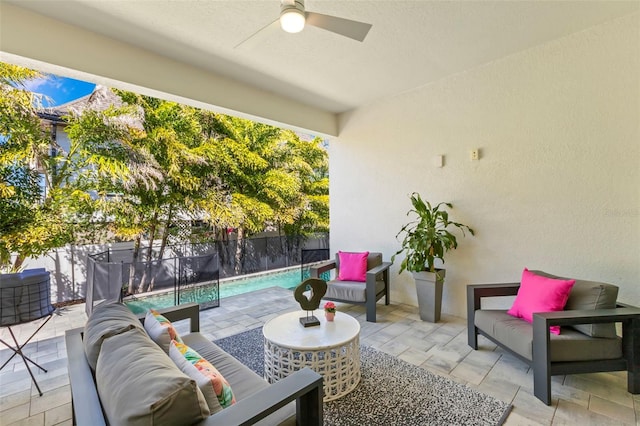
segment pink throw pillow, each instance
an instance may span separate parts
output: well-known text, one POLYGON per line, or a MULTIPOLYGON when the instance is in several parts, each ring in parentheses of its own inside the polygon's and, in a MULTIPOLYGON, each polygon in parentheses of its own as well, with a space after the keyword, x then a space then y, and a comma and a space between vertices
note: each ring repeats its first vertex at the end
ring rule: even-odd
MULTIPOLYGON (((575 281, 576 280, 565 280, 548 278, 536 275, 525 268, 522 275, 521 284, 514 302, 511 308, 506 312, 510 315, 521 318, 530 323, 533 323, 533 313, 542 312, 550 312, 563 310, 575 281)), ((560 326, 550 326, 550 332, 557 335, 560 334, 560 326)))
POLYGON ((367 258, 370 252, 354 253, 338 251, 339 261, 339 269, 338 280, 343 281, 349 281, 366 282, 367 258))

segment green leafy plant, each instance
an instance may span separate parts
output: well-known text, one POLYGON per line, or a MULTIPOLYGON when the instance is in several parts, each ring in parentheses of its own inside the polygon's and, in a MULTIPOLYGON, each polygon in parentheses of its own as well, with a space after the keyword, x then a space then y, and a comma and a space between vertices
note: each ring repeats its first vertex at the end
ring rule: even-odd
POLYGON ((466 229, 471 235, 475 235, 473 229, 460 223, 450 221, 448 212, 443 207, 453 208, 451 203, 442 202, 434 206, 423 200, 419 194, 414 192, 410 197, 413 207, 406 215, 416 214, 418 219, 404 225, 396 236, 397 240, 403 234, 402 248, 391 257, 393 262, 396 256, 404 252, 405 257, 400 266, 399 274, 406 270, 414 272, 428 271, 435 272, 434 260, 439 259, 444 263, 444 255, 447 251, 457 248, 457 238, 447 228, 452 226, 461 230, 464 237, 466 229))

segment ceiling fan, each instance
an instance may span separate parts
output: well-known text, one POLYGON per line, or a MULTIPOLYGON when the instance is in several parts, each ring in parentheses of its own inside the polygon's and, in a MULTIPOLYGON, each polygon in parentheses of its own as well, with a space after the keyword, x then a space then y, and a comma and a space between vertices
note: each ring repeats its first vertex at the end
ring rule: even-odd
POLYGON ((279 21, 281 29, 290 33, 296 33, 302 31, 306 24, 320 28, 360 42, 364 40, 372 26, 371 24, 361 22, 319 13, 306 11, 304 4, 304 0, 281 0, 281 9, 279 18, 257 31, 234 47, 240 46, 262 31, 276 27, 279 21))

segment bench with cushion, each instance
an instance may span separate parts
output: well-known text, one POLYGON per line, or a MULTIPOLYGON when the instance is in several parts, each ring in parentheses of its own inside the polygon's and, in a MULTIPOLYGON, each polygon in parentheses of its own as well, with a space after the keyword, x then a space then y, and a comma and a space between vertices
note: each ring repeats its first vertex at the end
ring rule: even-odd
MULTIPOLYGON (((478 349, 478 334, 482 335, 530 365, 534 372, 534 395, 549 406, 551 402, 551 376, 609 371, 628 371, 628 392, 635 394, 640 393, 640 309, 617 302, 618 287, 604 283, 576 279, 563 310, 552 312, 533 312, 533 324, 508 314, 506 309, 489 309, 482 307, 482 300, 487 298, 517 295, 521 283, 468 285, 467 293, 468 344, 474 349, 478 349), (622 337, 617 336, 615 323, 622 323, 622 337), (560 335, 550 332, 550 326, 561 326, 560 335)), ((540 276, 555 279, 567 280, 539 271, 531 271, 540 276)))
POLYGON ((167 353, 168 345, 176 345, 172 333, 154 335, 154 342, 143 326, 146 320, 150 335, 158 330, 149 327, 149 314, 144 318, 137 318, 124 304, 103 302, 94 309, 85 327, 67 331, 65 336, 68 359, 74 423, 80 425, 134 425, 151 424, 174 425, 200 424, 207 425, 290 424, 321 425, 323 421, 322 407, 323 387, 322 377, 309 369, 303 369, 272 385, 199 333, 199 305, 189 304, 159 311, 163 315, 155 317, 168 320, 171 332, 176 333, 169 322, 188 319, 190 323, 190 333, 176 338, 198 353, 216 369, 214 376, 227 382, 235 399, 235 403, 224 408, 212 389, 216 389, 215 381, 203 381, 191 363, 187 367, 193 370, 181 370, 167 353))

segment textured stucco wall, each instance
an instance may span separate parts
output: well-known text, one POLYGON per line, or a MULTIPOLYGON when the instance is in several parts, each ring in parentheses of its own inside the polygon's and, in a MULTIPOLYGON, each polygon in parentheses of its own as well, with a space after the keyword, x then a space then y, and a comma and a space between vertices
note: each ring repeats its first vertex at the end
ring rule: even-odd
MULTIPOLYGON (((459 248, 446 256, 447 275, 443 311, 464 317, 467 283, 518 281, 523 268, 540 269, 556 274, 610 282, 621 285, 620 299, 640 305, 640 17, 637 13, 510 56, 341 116, 341 136, 330 144, 331 250, 382 250, 388 259, 400 246, 394 237, 407 218, 410 203, 407 195, 416 190, 429 200, 453 202, 452 218, 476 229, 478 236, 459 240, 459 248), (443 169, 432 166, 434 155, 445 155, 443 169), (471 162, 470 149, 480 148, 481 160, 471 162)), ((391 275, 394 301, 416 304, 412 277, 407 273, 398 276, 398 260, 391 275)))

